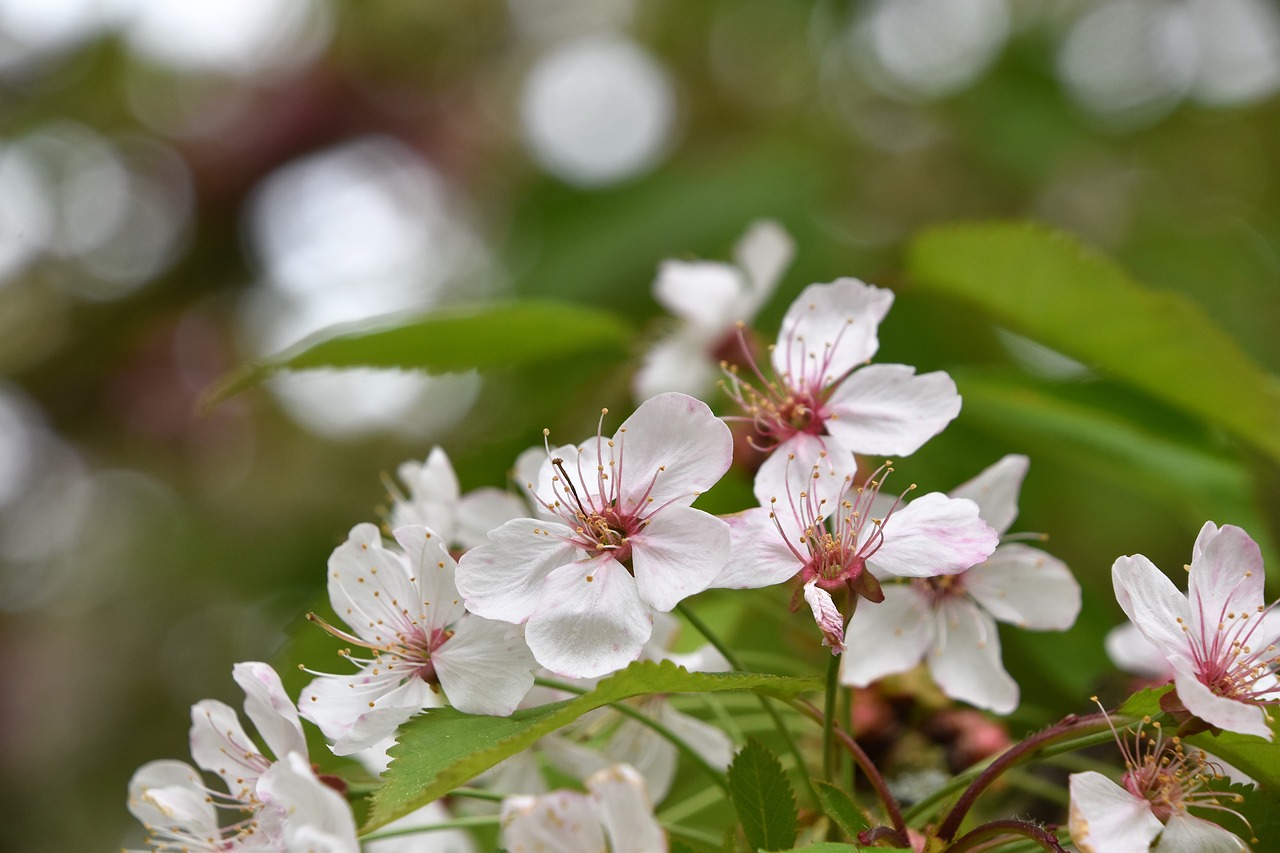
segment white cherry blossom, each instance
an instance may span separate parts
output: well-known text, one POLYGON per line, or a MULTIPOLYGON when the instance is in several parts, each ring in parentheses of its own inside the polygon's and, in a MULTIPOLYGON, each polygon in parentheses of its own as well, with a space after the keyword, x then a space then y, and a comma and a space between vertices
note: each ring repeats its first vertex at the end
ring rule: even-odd
POLYGON ((352 675, 319 674, 304 691, 298 708, 332 740, 335 753, 350 754, 378 743, 417 711, 440 704, 440 691, 452 706, 470 714, 509 715, 532 686, 535 664, 517 628, 466 613, 454 582, 456 565, 441 537, 421 525, 399 528, 394 533, 401 550, 386 548, 375 525, 360 523, 330 557, 328 586, 332 608, 352 630, 345 631, 310 616, 333 634, 372 653, 367 659, 344 654, 360 668, 352 675))
POLYGON ((586 780, 587 794, 564 790, 538 796, 515 796, 504 798, 501 811, 502 847, 512 853, 533 853, 543 851, 572 851, 576 853, 664 853, 669 848, 666 835, 654 815, 643 777, 629 765, 617 764, 596 772, 586 780))
POLYGON ((459 562, 457 580, 469 610, 487 618, 526 625, 526 639, 538 663, 569 678, 597 677, 637 659, 652 630, 653 612, 667 612, 686 597, 706 589, 728 559, 729 532, 727 523, 689 505, 724 474, 732 461, 732 438, 728 429, 703 402, 679 393, 657 395, 641 405, 610 439, 600 434, 580 445, 550 449, 531 488, 546 519, 513 519, 489 534, 490 541, 471 550, 459 562))
POLYGON ((635 398, 643 400, 664 392, 676 391, 700 397, 715 387, 723 352, 738 342, 735 330, 738 323, 749 323, 773 293, 794 252, 794 243, 778 223, 766 219, 752 224, 734 248, 734 263, 670 260, 662 262, 652 289, 656 300, 679 319, 678 327, 652 344, 633 380, 635 398))
MULTIPOLYGON (((1011 713, 1019 701, 1019 687, 1003 667, 996 620, 1031 630, 1065 630, 1073 625, 1082 605, 1080 587, 1065 564, 1051 555, 1022 543, 1005 541, 985 559, 962 572, 883 585, 884 601, 879 607, 861 609, 850 622, 846 640, 850 647, 877 649, 873 654, 846 655, 842 662, 841 682, 861 687, 887 675, 904 672, 925 660, 934 679, 946 695, 998 713, 1011 713)), ((950 493, 951 497, 976 502, 981 518, 1003 536, 1016 518, 1018 494, 1029 465, 1026 456, 1008 455, 950 493)))
POLYGON ((1158 648, 1170 665, 1178 699, 1192 715, 1217 728, 1272 739, 1269 708, 1280 702, 1280 689, 1274 671, 1279 660, 1280 618, 1263 597, 1264 568, 1260 550, 1246 532, 1236 526, 1205 523, 1196 540, 1188 573, 1188 593, 1184 596, 1152 562, 1142 555, 1120 557, 1113 565, 1112 576, 1116 597, 1124 612, 1150 642, 1158 648))
POLYGON ((408 488, 408 495, 403 494, 393 481, 387 484, 393 500, 389 513, 389 523, 392 529, 413 525, 428 527, 443 538, 449 548, 464 551, 487 540, 487 533, 507 521, 527 514, 528 507, 524 500, 504 490, 490 487, 475 489, 463 495, 452 463, 443 448, 434 447, 423 462, 413 460, 404 462, 397 469, 398 478, 408 488))
POLYGON ((893 303, 893 293, 848 277, 826 284, 814 284, 804 289, 785 315, 776 345, 772 349, 772 376, 752 365, 755 385, 732 369, 726 386, 731 397, 740 404, 755 429, 754 442, 772 453, 761 467, 757 481, 768 495, 779 495, 785 486, 787 461, 793 454, 802 464, 812 465, 824 450, 833 463, 842 464, 855 453, 879 456, 907 456, 944 428, 959 413, 961 402, 952 378, 940 371, 919 375, 910 366, 868 364, 878 348, 878 327, 893 303))

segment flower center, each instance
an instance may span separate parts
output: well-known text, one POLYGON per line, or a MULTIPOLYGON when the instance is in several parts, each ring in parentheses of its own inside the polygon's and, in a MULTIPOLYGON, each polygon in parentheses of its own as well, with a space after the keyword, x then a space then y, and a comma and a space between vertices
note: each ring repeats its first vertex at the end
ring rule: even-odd
POLYGON ((948 598, 964 595, 964 572, 953 575, 942 575, 933 577, 913 579, 911 584, 929 596, 932 601, 936 603, 948 598))
POLYGON ((579 518, 581 525, 576 531, 585 538, 589 550, 598 555, 609 552, 612 557, 630 570, 631 547, 629 537, 630 528, 635 525, 629 523, 631 519, 623 518, 613 508, 601 512, 597 512, 579 518))

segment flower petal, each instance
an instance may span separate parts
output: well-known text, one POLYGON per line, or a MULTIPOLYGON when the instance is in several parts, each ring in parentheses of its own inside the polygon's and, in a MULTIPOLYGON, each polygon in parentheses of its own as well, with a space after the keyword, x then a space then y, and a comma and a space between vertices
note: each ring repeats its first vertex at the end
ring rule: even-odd
POLYGON ((184 762, 173 760, 159 760, 145 763, 133 774, 128 787, 128 810, 140 821, 147 826, 215 839, 220 836, 216 809, 198 771, 184 762))
MULTIPOLYGON (((644 779, 645 786, 655 802, 661 802, 669 793, 677 772, 678 754, 671 742, 656 734, 653 729, 633 719, 627 718, 621 721, 604 746, 605 764, 591 771, 596 772, 611 764, 624 762, 637 770, 644 779)), ((669 704, 663 697, 642 703, 646 709, 669 704)), ((684 739, 692 747, 694 742, 684 739)))
POLYGON ((739 307, 739 316, 730 317, 731 321, 749 321, 773 293, 785 270, 793 258, 795 249, 794 241, 780 224, 772 220, 760 220, 752 223, 734 248, 733 256, 735 264, 745 273, 748 284, 748 296, 739 307))
POLYGON ((625 764, 618 764, 597 772, 587 779, 585 783, 595 802, 613 853, 665 853, 668 848, 666 835, 653 814, 653 808, 642 776, 633 768, 625 764))
POLYGON ((812 284, 805 288, 791 305, 783 319, 772 361, 778 377, 791 388, 816 392, 835 382, 871 358, 878 349, 877 329, 893 303, 893 292, 865 284, 855 278, 841 278, 827 284, 812 284))
POLYGON ((994 621, 971 602, 961 598, 951 597, 943 601, 935 612, 936 628, 936 643, 928 656, 929 669, 935 681, 946 695, 1001 714, 1008 714, 1016 708, 1019 700, 1019 687, 1003 667, 998 629, 994 621))
POLYGON ((1005 456, 972 479, 950 491, 950 497, 971 499, 978 504, 981 518, 1000 534, 1005 533, 1016 519, 1018 512, 1018 502, 1021 486, 1029 467, 1029 458, 1018 453, 1005 456))
POLYGON ((642 599, 658 611, 669 611, 684 598, 704 590, 724 568, 730 553, 730 527, 725 521, 700 510, 673 504, 651 516, 647 527, 630 538, 637 591, 642 599))
POLYGON ((884 601, 878 604, 864 604, 859 607, 850 621, 845 634, 846 651, 841 659, 840 678, 841 684, 864 687, 883 677, 907 671, 921 662, 934 639, 932 611, 927 598, 908 584, 887 584, 883 587, 884 601))
POLYGON ((1174 670, 1168 659, 1160 648, 1151 643, 1137 626, 1130 622, 1126 622, 1111 629, 1106 636, 1104 645, 1110 659, 1119 669, 1132 674, 1159 680, 1172 679, 1174 670))
POLYGON ((1220 631, 1219 625, 1229 623, 1242 616, 1254 616, 1264 603, 1265 573, 1260 549, 1243 529, 1225 524, 1216 534, 1206 536, 1203 531, 1196 543, 1197 557, 1193 558, 1189 575, 1188 598, 1191 610, 1192 628, 1206 634, 1220 631))
POLYGON ((353 527, 347 540, 332 552, 328 562, 328 591, 333 609, 360 637, 382 646, 398 636, 412 631, 412 623, 402 610, 408 602, 417 602, 419 592, 410 581, 404 559, 398 554, 383 547, 381 536, 376 526, 366 523, 353 527))
POLYGON ((434 829, 427 835, 411 832, 414 828, 445 823, 453 817, 442 801, 437 800, 383 826, 381 831, 390 833, 399 830, 410 831, 408 835, 361 842, 364 853, 477 853, 478 849, 470 833, 465 828, 449 829, 434 829))
POLYGON ((1078 583, 1062 561, 1042 551, 1022 544, 1014 543, 999 546, 988 559, 964 573, 964 589, 997 619, 1029 630, 1066 630, 1073 625, 1081 609, 1081 591, 1078 583))
POLYGON ((1162 832, 1163 825, 1154 815, 1148 802, 1131 794, 1101 774, 1093 771, 1072 774, 1069 778, 1070 805, 1069 814, 1069 827, 1072 840, 1083 853, 1131 853, 1148 850, 1152 841, 1162 832))
POLYGON ((928 440, 942 431, 960 412, 961 400, 953 380, 944 372, 938 371, 916 376, 913 366, 874 364, 854 372, 835 389, 828 402, 827 410, 833 414, 826 422, 826 430, 846 446, 861 454, 905 456, 914 452, 928 440))
POLYGON ((969 500, 949 498, 941 493, 934 492, 915 499, 896 511, 883 525, 884 543, 867 561, 878 571, 904 577, 928 577, 958 573, 987 559, 998 545, 999 535, 979 517, 977 504, 969 500))
POLYGON ((726 516, 724 520, 728 523, 730 534, 729 560, 710 586, 717 588, 747 589, 773 585, 789 579, 798 573, 804 564, 787 546, 782 534, 775 525, 769 509, 756 508, 726 516))
POLYGON ((278 758, 292 752, 307 755, 306 743, 296 707, 285 691, 279 676, 270 665, 260 662, 244 662, 233 665, 233 678, 245 693, 245 711, 273 755, 278 758))
POLYGON ((1118 602, 1128 617, 1142 632, 1168 659, 1185 658, 1189 653, 1189 646, 1182 625, 1189 625, 1190 609, 1187 599, 1161 571, 1143 555, 1121 556, 1113 563, 1112 572, 1113 587, 1118 602))
POLYGON ((202 700, 191 707, 192 723, 189 736, 192 757, 200 768, 221 776, 234 796, 239 796, 243 787, 251 791, 255 780, 270 762, 262 755, 254 742, 245 732, 234 710, 218 700, 202 700))
POLYGON ((721 728, 677 710, 668 700, 662 699, 657 715, 660 722, 686 742, 690 748, 712 767, 723 770, 728 768, 737 752, 733 742, 721 728))
POLYGON ((611 559, 602 558, 563 566, 547 575, 537 610, 529 619, 526 628, 526 640, 537 661, 557 674, 571 678, 592 678, 612 672, 637 659, 652 628, 649 607, 640 599, 635 581, 622 565, 611 559))
POLYGON ((804 598, 810 607, 816 622, 823 636, 823 645, 831 648, 833 655, 843 653, 846 649, 843 618, 829 593, 817 586, 814 580, 804 585, 803 592, 804 598))
POLYGON ((556 568, 574 562, 580 555, 580 549, 571 542, 572 531, 562 524, 523 518, 510 521, 490 533, 490 542, 476 547, 464 554, 457 567, 456 583, 469 611, 489 619, 518 623, 527 620, 537 606, 547 575, 556 568))
POLYGON ((736 316, 747 292, 747 283, 742 272, 733 266, 722 262, 666 260, 661 263, 653 287, 653 294, 656 301, 673 314, 699 329, 705 335, 716 336, 739 320, 747 320, 751 318, 736 316))
MULTIPOLYGON (((770 507, 774 500, 784 509, 798 505, 800 492, 811 493, 817 485, 818 498, 836 502, 851 487, 857 472, 857 463, 852 452, 839 441, 831 436, 798 433, 777 446, 761 465, 754 478, 753 493, 761 506, 770 507)), ((796 532, 804 528, 796 526, 796 532)))
POLYGON ((511 796, 503 800, 501 810, 501 847, 511 853, 545 853, 549 851, 579 851, 583 853, 607 853, 604 832, 592 802, 586 795, 569 791, 557 791, 541 796, 511 796))
POLYGON ((642 362, 632 379, 633 396, 639 400, 645 400, 662 393, 677 392, 700 398, 713 391, 721 374, 718 363, 714 361, 709 350, 716 342, 708 340, 706 332, 686 327, 653 342, 642 358, 642 362))
POLYGON ((1156 853, 1235 853, 1249 849, 1239 837, 1222 827, 1182 811, 1170 817, 1155 847, 1156 853))
POLYGON ((445 628, 458 620, 465 611, 456 583, 456 564, 448 549, 446 539, 427 528, 420 526, 409 526, 395 529, 393 534, 408 559, 409 588, 413 590, 411 599, 393 599, 391 603, 405 611, 412 624, 430 637, 434 632, 445 628))
POLYGON ((533 684, 533 671, 537 665, 518 628, 506 623, 494 622, 471 614, 457 623, 454 636, 449 639, 433 654, 432 659, 441 685, 450 704, 464 713, 503 716, 511 715, 533 684))
POLYGON ((458 505, 458 522, 455 539, 450 545, 456 545, 465 551, 488 541, 488 533, 510 520, 529 516, 529 507, 521 498, 505 490, 489 487, 473 490, 461 499, 458 505))
POLYGON ((337 755, 348 755, 375 745, 395 732, 401 724, 420 711, 432 707, 438 707, 441 703, 440 697, 421 678, 411 677, 405 679, 402 684, 370 701, 366 701, 361 713, 353 720, 348 729, 335 739, 331 750, 337 755))
POLYGON ((1213 692, 1197 678, 1186 661, 1175 661, 1175 687, 1178 697, 1189 712, 1213 725, 1228 731, 1259 736, 1271 741, 1275 735, 1267 724, 1265 710, 1258 705, 1221 696, 1213 692))
POLYGON ((732 461, 733 441, 729 428, 701 401, 684 394, 664 393, 646 400, 620 427, 613 440, 618 462, 614 476, 619 478, 622 504, 641 510, 647 505, 657 507, 674 500, 687 505, 717 482, 729 468, 732 461))
POLYGON ((266 808, 284 817, 284 849, 322 853, 359 853, 354 820, 351 809, 344 797, 316 777, 306 759, 297 753, 291 753, 276 763, 259 779, 257 793, 266 808))
POLYGON ((395 500, 390 513, 390 524, 394 528, 410 524, 427 526, 448 538, 453 536, 456 527, 460 489, 458 479, 446 452, 438 447, 433 447, 424 462, 409 461, 401 464, 397 472, 400 479, 410 489, 408 500, 395 500))

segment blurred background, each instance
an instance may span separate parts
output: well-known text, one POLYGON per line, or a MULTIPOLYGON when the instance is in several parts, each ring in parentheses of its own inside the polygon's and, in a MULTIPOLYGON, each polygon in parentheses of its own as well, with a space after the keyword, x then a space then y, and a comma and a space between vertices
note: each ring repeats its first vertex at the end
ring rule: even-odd
MULTIPOLYGON (((1241 521, 1192 491, 1126 466, 1145 434, 1173 435, 1218 454, 1260 540, 1279 535, 1275 464, 1184 416, 1000 328, 972 309, 923 296, 902 272, 903 241, 931 223, 995 217, 1035 219, 1076 234, 1152 286, 1188 295, 1264 369, 1280 373, 1280 12, 1270 0, 727 0, 694 4, 657 0, 382 0, 0 0, 0 796, 6 804, 0 843, 13 851, 114 850, 141 837, 124 804, 129 774, 150 758, 185 758, 189 704, 211 695, 239 705, 230 664, 279 657, 302 614, 321 597, 324 559, 355 522, 377 519, 389 471, 441 443, 455 460, 464 489, 502 484, 515 455, 549 425, 565 441, 591 432, 601 405, 625 413, 643 338, 625 360, 574 360, 482 376, 360 371, 285 375, 202 413, 197 400, 224 373, 334 323, 517 295, 545 296, 622 311, 652 333, 663 323, 649 288, 662 258, 724 259, 751 220, 774 217, 795 237, 797 256, 758 322, 769 334, 802 286, 848 274, 898 291, 877 359, 953 371, 960 383, 992 373, 1077 396, 1124 421, 1094 454, 1022 421, 969 409, 911 461, 909 477, 927 490, 951 488, 1010 451, 1032 456, 1018 530, 1043 531, 1085 585, 1085 615, 1068 636, 1007 636, 1006 663, 1025 683, 1020 721, 1031 727, 1075 709, 1108 678, 1101 633, 1122 618, 1110 592, 1109 565, 1118 554, 1144 553, 1166 569, 1182 565, 1202 521, 1241 521)), ((750 475, 737 472, 720 503, 739 509, 750 475)))

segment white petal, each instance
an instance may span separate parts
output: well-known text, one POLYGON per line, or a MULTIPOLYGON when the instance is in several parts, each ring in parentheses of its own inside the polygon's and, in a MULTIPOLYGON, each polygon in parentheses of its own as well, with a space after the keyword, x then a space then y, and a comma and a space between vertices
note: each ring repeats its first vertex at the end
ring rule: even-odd
POLYGON ((307 755, 307 749, 296 707, 285 692, 279 676, 269 664, 258 662, 236 663, 233 668, 233 678, 245 693, 245 711, 273 755, 279 757, 295 751, 307 755))
POLYGON ((456 526, 460 490, 457 476, 445 451, 438 447, 434 447, 423 464, 413 461, 402 463, 398 469, 398 476, 410 490, 408 501, 396 501, 391 510, 390 521, 393 528, 411 524, 418 524, 429 527, 448 538, 453 536, 456 526))
POLYGON ((708 340, 705 333, 696 329, 684 328, 655 341, 645 353, 632 381, 633 396, 639 400, 645 400, 662 393, 677 392, 701 398, 713 391, 721 374, 717 362, 713 361, 708 349, 717 342, 708 340))
POLYGON ((887 584, 882 588, 886 599, 879 604, 861 602, 847 628, 845 637, 846 651, 841 659, 840 680, 842 684, 863 687, 882 677, 907 671, 921 662, 934 639, 932 612, 927 598, 908 584, 887 584))
POLYGON ((631 537, 632 555, 637 590, 642 600, 661 612, 669 611, 684 598, 704 590, 724 568, 730 553, 730 528, 725 521, 700 510, 673 504, 653 515, 647 527, 631 537))
POLYGON ((563 566, 547 575, 538 609, 527 622, 526 641, 539 663, 556 673, 571 678, 592 678, 614 671, 637 659, 652 627, 649 608, 639 597, 635 581, 625 568, 610 558, 563 566))
POLYGON ((511 853, 554 853, 573 851, 577 853, 607 853, 604 832, 592 801, 585 795, 568 791, 558 791, 542 796, 514 796, 503 799, 501 811, 501 847, 511 853))
POLYGON ((741 315, 731 319, 749 321, 773 293, 782 275, 794 256, 794 242, 780 224, 772 220, 762 220, 752 223, 734 248, 734 262, 744 271, 749 287, 749 296, 741 308, 741 315))
POLYGON ((129 783, 128 809, 137 819, 148 826, 168 829, 199 836, 217 838, 219 834, 217 813, 198 771, 184 762, 172 760, 161 760, 145 763, 134 774, 129 783))
POLYGON ((661 723, 683 739, 691 748, 696 753, 712 767, 723 770, 728 768, 737 752, 733 742, 721 728, 677 710, 669 700, 662 699, 659 707, 658 718, 661 723))
POLYGON ((668 848, 666 835, 656 819, 643 779, 635 769, 625 764, 618 764, 593 774, 585 783, 596 804, 613 853, 665 853, 668 848))
POLYGON ((977 505, 970 500, 949 498, 941 493, 934 492, 915 499, 896 511, 884 524, 884 544, 870 557, 869 562, 877 571, 904 577, 927 577, 957 573, 988 558, 998 545, 999 535, 979 518, 977 505))
POLYGON ((404 609, 409 608, 408 619, 429 637, 437 630, 443 630, 458 620, 465 611, 456 583, 456 564, 448 549, 446 539, 422 525, 396 528, 393 534, 407 557, 410 584, 414 596, 408 600, 393 600, 392 604, 404 609))
POLYGON ((1137 626, 1130 622, 1126 622, 1111 629, 1106 636, 1104 645, 1110 659, 1117 667, 1126 672, 1145 677, 1162 680, 1173 678, 1174 669, 1161 649, 1150 642, 1137 626))
POLYGON ((1259 736, 1271 741, 1274 735, 1267 723, 1263 708, 1257 705, 1220 696, 1212 691, 1200 681, 1184 661, 1175 661, 1175 687, 1178 697, 1191 713, 1211 724, 1228 731, 1259 736))
POLYGON ((623 505, 642 509, 645 505, 660 506, 674 499, 688 505, 699 494, 714 485, 728 469, 732 461, 733 439, 728 426, 713 414, 705 403, 687 395, 667 392, 646 400, 620 427, 614 438, 619 468, 613 475, 620 479, 623 505))
POLYGON ((831 648, 833 654, 843 653, 846 649, 844 634, 843 617, 829 593, 817 586, 813 580, 804 585, 803 593, 805 601, 810 607, 816 623, 823 636, 823 645, 831 648))
POLYGON ((510 520, 528 516, 530 510, 524 500, 509 492, 495 488, 480 488, 470 492, 460 500, 458 507, 458 524, 454 542, 448 543, 466 550, 488 541, 488 533, 510 520))
POLYGON ((361 715, 369 711, 369 703, 394 690, 401 681, 400 672, 384 672, 378 676, 373 676, 364 670, 348 676, 323 674, 314 678, 302 692, 298 705, 301 716, 316 724, 327 738, 335 741, 347 733, 361 715))
POLYGON ((1029 630, 1066 630, 1073 625, 1081 609, 1081 591, 1078 583, 1062 561, 1040 550, 1016 543, 999 546, 987 560, 965 572, 963 581, 965 590, 997 619, 1029 630))
POLYGON ((545 579, 552 570, 572 562, 580 556, 580 551, 570 540, 573 531, 563 525, 531 519, 514 519, 490 533, 490 542, 476 547, 464 554, 457 567, 456 583, 469 611, 486 618, 515 623, 524 622, 534 610, 541 595, 545 579))
POLYGON ((1010 454, 1001 459, 970 480, 949 492, 951 497, 971 499, 978 504, 980 515, 998 533, 1003 534, 1010 528, 1018 513, 1018 502, 1021 486, 1029 467, 1029 458, 1019 454, 1010 454))
POLYGON ((717 588, 757 588, 780 583, 796 575, 803 565, 799 558, 787 547, 767 508, 755 508, 725 517, 730 529, 730 543, 729 560, 710 586, 717 588))
POLYGON ((736 316, 747 292, 747 285, 742 272, 731 265, 721 262, 668 260, 661 263, 653 287, 654 298, 668 311, 713 336, 730 328, 737 320, 749 320, 749 317, 736 316))
POLYGON ((1132 622, 1170 659, 1187 656, 1189 648, 1188 642, 1181 625, 1190 626, 1190 609, 1187 599, 1162 572, 1143 555, 1121 556, 1113 563, 1112 572, 1113 587, 1118 603, 1132 622))
POLYGON ((258 782, 257 793, 266 808, 284 817, 286 849, 292 851, 314 850, 321 853, 359 853, 360 847, 356 839, 354 817, 344 797, 316 778, 305 758, 297 753, 291 753, 271 767, 258 782))
POLYGON ((857 371, 842 382, 831 395, 827 408, 834 416, 826 421, 826 430, 848 447, 861 454, 903 456, 913 453, 929 439, 941 432, 960 412, 961 400, 953 380, 946 373, 939 371, 919 375, 909 366, 876 364, 857 371))
MULTIPOLYGON (((834 503, 851 487, 857 472, 857 463, 852 451, 832 436, 798 433, 777 446, 756 472, 753 491, 760 506, 769 507, 774 498, 783 510, 798 504, 800 492, 810 493, 817 489, 819 499, 826 499, 834 503)), ((801 524, 796 531, 803 529, 801 524)))
POLYGON ((413 624, 403 611, 406 606, 417 608, 418 590, 410 580, 405 562, 402 556, 383 547, 380 533, 375 525, 365 523, 353 527, 347 540, 332 552, 328 562, 328 588, 331 604, 336 614, 349 625, 356 634, 380 646, 393 641, 397 636, 412 633, 413 624))
MULTIPOLYGON (((637 770, 643 778, 647 789, 655 802, 661 802, 668 794, 676 775, 678 754, 674 745, 648 727, 630 718, 625 718, 620 723, 604 746, 606 765, 624 762, 637 770)), ((655 705, 662 706, 668 704, 664 697, 642 703, 645 710, 656 710, 655 705)), ((687 740, 691 747, 694 742, 687 740)), ((597 772, 601 767, 592 771, 597 772)))
POLYGON ((1217 825, 1184 812, 1174 814, 1168 821, 1155 847, 1156 853, 1235 853, 1249 849, 1236 835, 1217 825))
POLYGON ((1018 686, 1003 668, 998 630, 994 621, 969 601, 954 597, 943 600, 936 612, 936 642, 928 656, 930 672, 944 693, 951 697, 1000 714, 1007 714, 1017 707, 1019 696, 1018 686))
POLYGON ((232 794, 237 796, 243 786, 251 788, 258 775, 269 763, 252 740, 245 732, 234 710, 218 700, 202 700, 191 707, 192 724, 189 733, 192 756, 198 766, 223 778, 232 794))
POLYGON ((408 678, 398 687, 377 697, 372 703, 366 702, 363 712, 358 715, 347 730, 336 738, 331 750, 338 755, 347 755, 373 746, 394 733, 399 726, 415 714, 427 708, 440 706, 440 699, 427 683, 418 678, 408 678))
POLYGON ((1218 535, 1220 528, 1213 521, 1206 521, 1198 533, 1197 538, 1193 546, 1193 551, 1192 562, 1198 560, 1208 542, 1218 535))
POLYGON ((792 304, 784 317, 772 358, 776 373, 790 388, 816 391, 831 384, 872 357, 878 348, 877 328, 893 303, 893 292, 870 286, 854 278, 842 278, 828 284, 813 284, 805 288, 792 304))
MULTIPOLYGON (((477 853, 476 843, 466 829, 436 829, 427 834, 416 833, 374 841, 362 842, 363 853, 477 853)), ((429 826, 443 823, 451 819, 450 813, 442 801, 435 801, 385 825, 381 831, 411 830, 416 827, 429 826)))
POLYGON ((1200 553, 1192 562, 1189 574, 1188 598, 1191 608, 1192 630, 1199 626, 1202 631, 1215 632, 1220 623, 1228 623, 1242 614, 1255 614, 1264 603, 1265 574, 1261 553, 1256 543, 1239 527, 1224 525, 1215 535, 1198 537, 1196 545, 1200 553))
POLYGON ((1133 853, 1146 850, 1164 827, 1152 812, 1148 802, 1131 794, 1098 772, 1073 773, 1069 778, 1070 803, 1069 826, 1072 840, 1083 853, 1133 853))
POLYGON ((472 615, 464 618, 456 625, 455 634, 434 653, 432 659, 442 687, 451 705, 464 713, 503 716, 511 715, 533 684, 533 671, 537 665, 518 628, 506 623, 494 622, 472 615))

